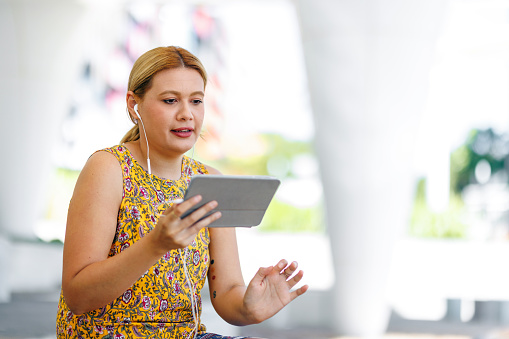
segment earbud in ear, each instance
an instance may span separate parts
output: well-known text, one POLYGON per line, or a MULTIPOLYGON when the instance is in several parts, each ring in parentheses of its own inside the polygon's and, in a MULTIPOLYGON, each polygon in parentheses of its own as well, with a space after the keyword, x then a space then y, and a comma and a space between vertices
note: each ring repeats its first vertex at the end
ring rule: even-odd
POLYGON ((136 104, 135 103, 134 108, 135 113, 140 120, 141 120, 141 118, 138 111, 138 104, 136 104))

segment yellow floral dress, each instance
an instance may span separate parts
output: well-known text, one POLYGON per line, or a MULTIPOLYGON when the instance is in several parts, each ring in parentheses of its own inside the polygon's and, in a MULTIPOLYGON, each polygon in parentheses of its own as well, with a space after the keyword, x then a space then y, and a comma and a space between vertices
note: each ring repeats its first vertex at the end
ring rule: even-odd
MULTIPOLYGON (((74 315, 67 306, 61 292, 56 324, 58 338, 186 338, 195 327, 190 296, 191 290, 184 273, 185 264, 195 293, 194 297, 198 308, 197 320, 200 318, 201 310, 200 292, 204 284, 210 262, 208 246, 210 241, 208 229, 203 228, 188 248, 183 249, 181 257, 178 250, 169 251, 126 291, 115 300, 101 308, 81 315, 74 315)), ((121 145, 102 150, 112 154, 119 160, 123 174, 123 197, 118 215, 116 233, 110 250, 109 258, 123 251, 145 235, 156 225, 158 216, 168 205, 164 202, 178 198, 182 198, 192 175, 208 173, 204 165, 187 157, 182 161, 182 174, 180 180, 166 180, 152 175, 152 183, 148 174, 133 157, 125 146, 121 145)), ((205 326, 200 324, 198 331, 199 335, 205 333, 205 326)))

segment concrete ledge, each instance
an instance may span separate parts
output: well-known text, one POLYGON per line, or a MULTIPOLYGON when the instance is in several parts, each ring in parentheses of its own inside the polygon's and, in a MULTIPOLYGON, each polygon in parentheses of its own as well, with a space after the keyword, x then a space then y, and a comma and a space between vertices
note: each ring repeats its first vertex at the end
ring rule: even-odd
POLYGON ((62 258, 63 245, 60 243, 48 243, 36 241, 12 240, 1 244, 0 249, 0 272, 5 273, 0 280, 0 302, 8 302, 10 293, 28 293, 53 291, 59 289, 61 284, 62 258), (8 248, 7 253, 3 253, 3 248, 8 248))
POLYGON ((55 329, 57 309, 58 292, 54 291, 49 293, 12 293, 9 303, 0 303, 0 338, 55 338, 55 329))

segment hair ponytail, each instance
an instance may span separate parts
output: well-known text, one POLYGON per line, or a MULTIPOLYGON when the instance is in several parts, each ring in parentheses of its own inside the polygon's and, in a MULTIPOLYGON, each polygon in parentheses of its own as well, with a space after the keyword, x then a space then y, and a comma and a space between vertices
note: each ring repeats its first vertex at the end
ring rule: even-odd
POLYGON ((140 137, 139 125, 135 125, 124 135, 120 142, 120 144, 122 144, 128 142, 138 140, 140 137))

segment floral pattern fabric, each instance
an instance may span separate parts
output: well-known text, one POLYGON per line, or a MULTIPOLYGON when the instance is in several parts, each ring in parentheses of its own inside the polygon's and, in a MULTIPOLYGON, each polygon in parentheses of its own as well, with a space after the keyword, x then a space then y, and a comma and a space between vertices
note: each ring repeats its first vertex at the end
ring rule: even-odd
MULTIPOLYGON (((115 300, 101 308, 81 315, 74 315, 67 306, 61 292, 57 317, 57 338, 187 338, 196 325, 192 313, 191 290, 194 290, 194 300, 198 309, 197 320, 201 314, 201 303, 200 292, 205 282, 210 261, 208 248, 210 240, 208 229, 204 228, 186 249, 169 251, 126 291, 115 300), (193 288, 191 289, 184 273, 185 264, 193 288)), ((182 174, 179 180, 167 180, 148 174, 134 158, 125 146, 121 145, 101 150, 113 154, 119 161, 123 175, 123 197, 117 219, 117 228, 108 257, 116 255, 135 243, 155 227, 158 217, 169 205, 167 201, 182 198, 193 174, 209 174, 203 164, 184 156, 182 163, 182 174)), ((205 334, 206 327, 199 323, 198 334, 205 334)))
POLYGON ((194 339, 256 339, 251 337, 237 336, 224 336, 212 333, 204 333, 206 334, 199 335, 194 339))

